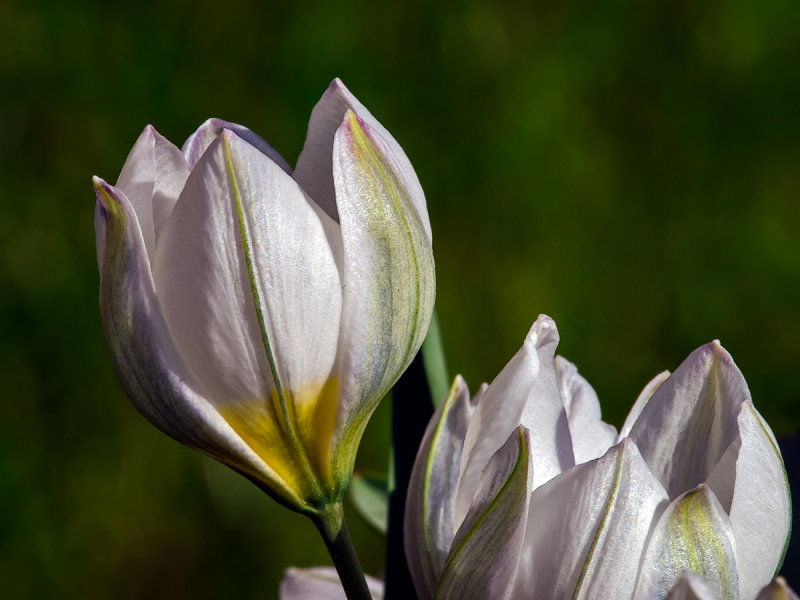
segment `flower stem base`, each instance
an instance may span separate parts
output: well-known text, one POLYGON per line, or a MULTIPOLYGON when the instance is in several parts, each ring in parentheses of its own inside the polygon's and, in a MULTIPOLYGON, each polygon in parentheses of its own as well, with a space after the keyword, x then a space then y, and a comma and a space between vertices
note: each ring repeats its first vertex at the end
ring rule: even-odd
POLYGON ((338 574, 348 600, 371 600, 371 595, 362 569, 357 556, 344 519, 342 503, 331 504, 325 511, 317 513, 312 519, 323 538, 338 574))

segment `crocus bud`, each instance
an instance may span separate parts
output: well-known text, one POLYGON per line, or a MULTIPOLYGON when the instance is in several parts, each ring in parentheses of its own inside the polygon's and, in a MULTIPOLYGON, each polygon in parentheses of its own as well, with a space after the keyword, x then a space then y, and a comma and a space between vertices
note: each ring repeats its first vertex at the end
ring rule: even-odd
POLYGON ((305 146, 294 172, 268 144, 245 127, 215 119, 205 122, 180 150, 148 125, 130 153, 116 186, 94 178, 97 201, 95 217, 102 321, 117 375, 138 411, 168 435, 223 462, 256 483, 284 505, 312 514, 340 500, 351 475, 358 444, 373 409, 414 357, 426 333, 434 301, 435 282, 430 229, 424 196, 414 171, 399 145, 337 78, 313 110, 305 146))

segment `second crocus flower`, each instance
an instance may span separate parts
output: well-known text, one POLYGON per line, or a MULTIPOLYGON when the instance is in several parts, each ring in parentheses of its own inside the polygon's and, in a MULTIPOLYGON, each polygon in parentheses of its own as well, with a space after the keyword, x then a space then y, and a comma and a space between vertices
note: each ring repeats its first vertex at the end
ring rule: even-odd
POLYGON ((656 599, 688 597, 753 600, 772 580, 781 563, 791 521, 789 492, 782 461, 772 432, 753 406, 745 380, 729 355, 717 341, 698 348, 671 375, 665 371, 644 388, 620 433, 601 420, 597 396, 571 363, 554 355, 559 338, 554 322, 544 315, 534 324, 522 348, 495 380, 472 398, 459 378, 429 425, 412 474, 405 523, 406 552, 419 598, 656 599))

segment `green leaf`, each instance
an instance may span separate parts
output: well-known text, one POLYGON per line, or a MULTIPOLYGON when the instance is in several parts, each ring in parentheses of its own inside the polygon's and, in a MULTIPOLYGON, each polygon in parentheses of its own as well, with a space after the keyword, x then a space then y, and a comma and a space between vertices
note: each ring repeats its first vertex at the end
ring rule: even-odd
POLYGON ((388 475, 372 472, 355 473, 349 489, 350 498, 359 514, 371 525, 381 533, 385 535, 387 531, 389 494, 388 487, 388 475))
POLYGON ((429 328, 421 349, 426 377, 428 381, 431 397, 435 409, 447 397, 451 382, 448 374, 437 314, 434 309, 431 319, 429 328))

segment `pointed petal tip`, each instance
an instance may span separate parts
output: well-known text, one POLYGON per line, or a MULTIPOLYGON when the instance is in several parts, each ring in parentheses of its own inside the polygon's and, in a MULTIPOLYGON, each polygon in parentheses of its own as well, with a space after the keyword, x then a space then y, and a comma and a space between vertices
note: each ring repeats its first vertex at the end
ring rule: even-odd
POLYGON ((706 352, 711 353, 715 356, 729 356, 729 354, 722 345, 719 339, 715 339, 700 347, 702 349, 706 352))
POLYGON ((216 117, 210 117, 203 122, 197 129, 197 131, 208 129, 215 132, 230 128, 233 124, 233 123, 224 119, 216 117))
POLYGON ((105 211, 111 208, 111 203, 114 202, 117 194, 116 188, 103 179, 97 176, 93 176, 92 181, 96 196, 98 201, 105 211))
POLYGON ((348 91, 347 88, 343 82, 339 77, 334 77, 330 84, 329 83, 328 91, 332 92, 339 91, 348 91))
POLYGON ((350 135, 361 132, 369 138, 374 143, 369 126, 353 109, 349 108, 345 112, 340 127, 346 130, 350 135))
POLYGON ((520 442, 524 444, 526 448, 530 446, 530 431, 525 425, 521 425, 516 429, 520 442))
POLYGON ((730 367, 736 368, 735 362, 730 354, 722 345, 718 338, 699 347, 691 353, 684 362, 694 363, 699 365, 703 365, 709 368, 715 364, 721 364, 730 367))
POLYGON ((550 317, 541 313, 533 324, 526 337, 524 343, 525 346, 536 348, 541 346, 549 342, 559 342, 559 336, 555 321, 550 317))
POLYGON ((454 379, 451 387, 453 391, 460 392, 464 390, 468 390, 467 384, 465 380, 461 374, 457 374, 454 379))

